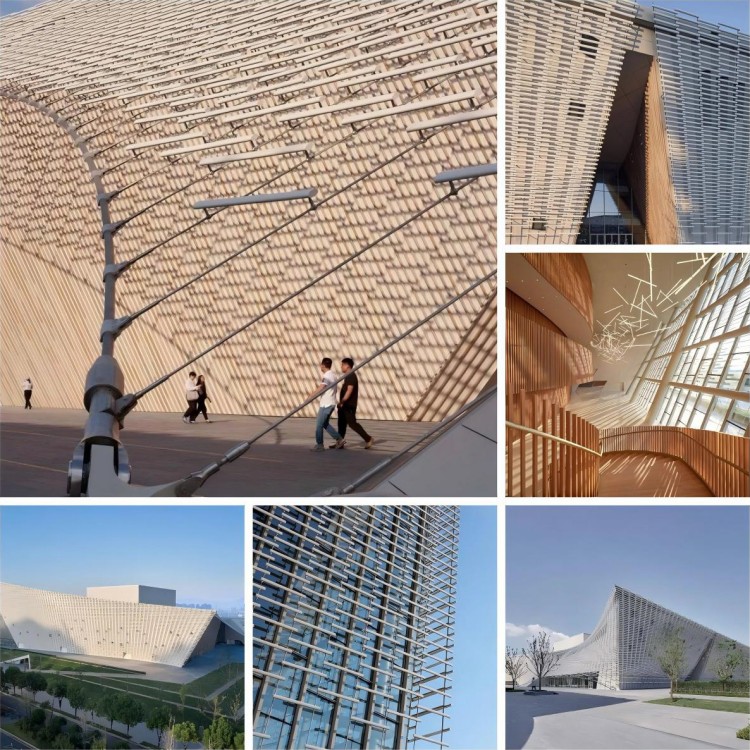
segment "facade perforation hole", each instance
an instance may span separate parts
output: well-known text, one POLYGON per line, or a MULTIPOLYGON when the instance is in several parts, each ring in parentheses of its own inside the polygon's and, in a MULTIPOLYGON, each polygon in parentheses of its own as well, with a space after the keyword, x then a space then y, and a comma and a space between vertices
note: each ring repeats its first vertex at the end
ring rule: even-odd
POLYGON ((568 115, 582 120, 584 116, 586 107, 585 103, 581 102, 574 101, 570 101, 568 111, 568 115))

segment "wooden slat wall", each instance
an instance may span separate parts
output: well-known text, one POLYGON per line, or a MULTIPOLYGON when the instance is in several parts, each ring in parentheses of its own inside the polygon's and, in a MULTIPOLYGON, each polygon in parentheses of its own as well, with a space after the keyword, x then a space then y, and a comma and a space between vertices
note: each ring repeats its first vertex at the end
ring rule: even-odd
POLYGON ((592 299, 593 291, 589 272, 583 255, 579 253, 524 253, 523 256, 542 277, 563 295, 586 320, 589 326, 593 326, 593 303, 592 299))
MULTIPOLYGON (((563 497, 589 497, 598 495, 600 457, 542 436, 530 434, 514 428, 506 427, 506 496, 563 497)), ((595 451, 599 451, 599 431, 590 423, 547 399, 531 397, 522 391, 514 395, 506 395, 506 417, 509 422, 537 429, 548 434, 564 438, 595 451)))
POLYGON ((660 426, 632 426, 601 430, 602 452, 640 451, 665 454, 682 460, 700 477, 717 497, 750 497, 750 486, 748 475, 750 468, 750 438, 711 431, 687 428, 660 426))
MULTIPOLYGON (((591 351, 538 321, 539 313, 534 317, 527 316, 529 305, 512 293, 506 293, 506 394, 517 394, 522 390, 528 393, 558 391, 562 398, 558 403, 567 404, 569 390, 572 385, 590 380, 594 377, 591 351)), ((552 393, 545 393, 545 397, 552 398, 552 393)))

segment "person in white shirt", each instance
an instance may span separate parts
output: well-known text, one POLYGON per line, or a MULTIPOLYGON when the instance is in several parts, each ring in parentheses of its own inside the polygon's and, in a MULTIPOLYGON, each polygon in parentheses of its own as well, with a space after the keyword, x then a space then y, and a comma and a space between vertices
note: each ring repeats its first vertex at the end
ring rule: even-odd
POLYGON ((336 442, 331 447, 343 448, 345 442, 339 433, 330 423, 331 416, 336 404, 337 387, 336 383, 337 375, 331 370, 332 362, 330 358, 326 357, 321 360, 320 369, 322 376, 320 386, 308 395, 308 398, 321 393, 315 431, 316 446, 310 450, 317 451, 324 451, 323 432, 327 431, 336 442))
POLYGON ((196 383, 196 373, 191 371, 185 385, 186 396, 188 407, 183 416, 183 421, 187 423, 193 424, 198 414, 198 407, 199 389, 196 383))
POLYGON ((22 385, 25 402, 25 409, 32 409, 31 400, 33 386, 32 382, 30 378, 26 378, 22 385))

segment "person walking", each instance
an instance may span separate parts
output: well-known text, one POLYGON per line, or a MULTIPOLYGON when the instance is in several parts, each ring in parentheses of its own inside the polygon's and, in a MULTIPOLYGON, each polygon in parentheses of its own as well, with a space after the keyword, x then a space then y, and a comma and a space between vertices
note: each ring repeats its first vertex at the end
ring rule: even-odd
POLYGON ((356 373, 352 371, 354 360, 348 357, 341 360, 342 371, 346 376, 342 383, 341 398, 338 404, 338 433, 344 438, 348 426, 365 440, 365 449, 371 448, 374 442, 374 438, 370 436, 356 419, 356 413, 358 398, 358 379, 356 373))
POLYGON ((22 387, 25 403, 24 409, 32 409, 31 401, 33 386, 31 379, 27 377, 23 383, 22 387))
POLYGON ((208 396, 204 376, 200 375, 197 379, 196 384, 198 389, 197 410, 196 417, 202 413, 206 422, 210 422, 207 412, 206 401, 211 402, 211 400, 208 396))
POLYGON ((185 383, 185 389, 188 406, 183 416, 183 421, 187 423, 193 424, 198 413, 197 407, 198 399, 198 387, 196 383, 196 373, 191 371, 188 378, 185 383))
POLYGON ((316 446, 310 450, 317 452, 324 450, 324 429, 336 441, 331 447, 342 448, 345 442, 342 437, 330 423, 330 418, 336 404, 337 382, 337 375, 331 370, 332 360, 325 356, 320 363, 320 370, 322 374, 320 385, 306 397, 309 398, 320 393, 321 395, 315 429, 316 446))

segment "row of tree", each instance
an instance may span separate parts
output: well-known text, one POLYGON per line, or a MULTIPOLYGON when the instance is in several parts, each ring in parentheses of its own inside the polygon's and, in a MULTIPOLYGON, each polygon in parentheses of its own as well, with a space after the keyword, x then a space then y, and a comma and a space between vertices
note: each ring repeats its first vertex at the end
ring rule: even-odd
MULTIPOLYGON (((512 682, 513 691, 524 674, 530 672, 536 679, 539 690, 543 680, 559 662, 560 654, 554 651, 549 634, 542 630, 539 634, 529 639, 527 648, 521 649, 506 647, 505 669, 512 682)), ((670 680, 670 697, 675 701, 674 694, 678 681, 685 672, 686 652, 686 643, 682 635, 681 628, 669 628, 664 631, 650 654, 657 662, 664 673, 670 680)), ((719 652, 712 663, 713 670, 724 689, 738 671, 748 671, 747 661, 742 652, 734 641, 725 640, 718 644, 719 652)))
POLYGON ((187 721, 176 723, 170 706, 162 703, 148 711, 143 703, 127 693, 104 690, 98 696, 80 685, 32 671, 23 672, 14 665, 5 670, 0 669, 0 682, 4 691, 10 685, 15 696, 17 688, 31 693, 32 702, 36 702, 36 694, 43 691, 58 701, 58 709, 62 708, 62 699, 67 699, 76 719, 81 709, 83 720, 93 721, 94 714, 110 721, 110 731, 115 720, 125 725, 127 735, 132 727, 144 721, 148 729, 157 732, 158 746, 173 747, 175 742, 180 742, 186 748, 189 743, 201 740, 208 750, 235 750, 244 747, 244 732, 238 731, 238 726, 225 717, 214 715, 212 723, 206 728, 196 726, 194 722, 187 721))

